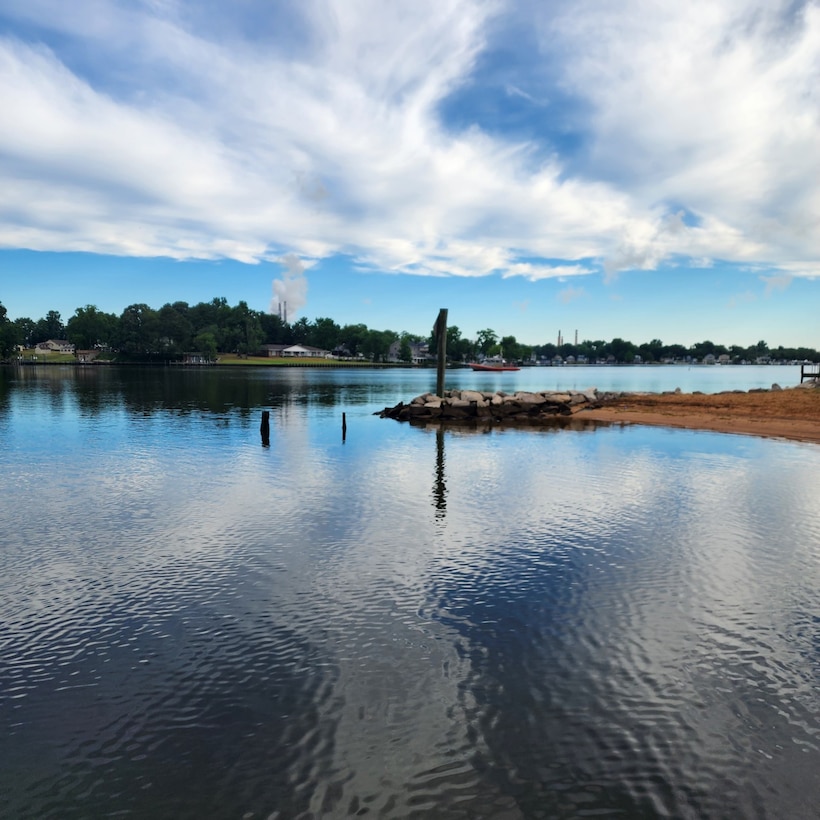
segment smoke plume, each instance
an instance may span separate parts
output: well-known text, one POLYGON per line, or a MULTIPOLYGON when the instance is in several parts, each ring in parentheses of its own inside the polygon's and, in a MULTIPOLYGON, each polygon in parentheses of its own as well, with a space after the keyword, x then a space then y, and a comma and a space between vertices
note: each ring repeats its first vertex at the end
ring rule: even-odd
POLYGON ((276 260, 286 268, 280 279, 275 279, 272 284, 273 296, 270 306, 270 313, 279 313, 281 305, 283 319, 286 305, 287 319, 290 324, 298 312, 307 302, 307 280, 304 275, 305 266, 297 256, 291 253, 276 260))

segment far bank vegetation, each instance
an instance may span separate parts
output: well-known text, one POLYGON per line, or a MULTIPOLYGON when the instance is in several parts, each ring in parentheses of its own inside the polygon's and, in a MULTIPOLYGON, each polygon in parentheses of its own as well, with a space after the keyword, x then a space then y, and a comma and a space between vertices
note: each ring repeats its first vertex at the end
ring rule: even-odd
MULTIPOLYGON (((185 302, 168 303, 157 309, 142 303, 129 305, 118 315, 102 311, 93 305, 80 306, 65 323, 59 312, 53 310, 37 320, 27 317, 11 319, 0 302, 0 359, 7 361, 39 355, 44 360, 76 361, 81 351, 94 360, 155 362, 212 361, 270 364, 293 362, 303 347, 314 360, 324 358, 354 363, 428 364, 435 359, 437 339, 402 331, 370 329, 363 323, 340 325, 328 316, 312 320, 302 317, 290 324, 277 315, 252 310, 243 300, 231 307, 223 297, 192 305, 185 302), (50 342, 68 342, 61 349, 38 350, 50 342)), ((464 335, 456 324, 447 328, 447 359, 453 363, 464 363, 502 355, 508 361, 524 364, 621 364, 679 362, 718 363, 820 362, 820 352, 809 348, 770 348, 764 340, 750 347, 717 344, 707 340, 694 345, 666 344, 657 339, 638 344, 619 338, 558 344, 524 345, 513 336, 500 337, 490 328, 479 330, 473 339, 464 335)))

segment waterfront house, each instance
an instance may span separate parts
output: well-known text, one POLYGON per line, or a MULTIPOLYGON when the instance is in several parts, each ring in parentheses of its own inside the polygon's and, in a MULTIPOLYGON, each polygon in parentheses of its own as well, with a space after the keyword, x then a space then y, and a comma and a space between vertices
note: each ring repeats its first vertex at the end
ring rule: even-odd
POLYGON ((268 344, 262 346, 259 351, 259 356, 266 357, 276 358, 282 356, 282 351, 290 345, 282 344, 268 344))
POLYGON ((326 350, 308 345, 293 344, 284 348, 281 353, 282 357, 319 358, 330 358, 330 352, 326 350))
POLYGON ((58 340, 50 339, 36 344, 36 350, 39 352, 46 353, 53 352, 67 354, 73 354, 75 350, 75 346, 66 340, 58 340))

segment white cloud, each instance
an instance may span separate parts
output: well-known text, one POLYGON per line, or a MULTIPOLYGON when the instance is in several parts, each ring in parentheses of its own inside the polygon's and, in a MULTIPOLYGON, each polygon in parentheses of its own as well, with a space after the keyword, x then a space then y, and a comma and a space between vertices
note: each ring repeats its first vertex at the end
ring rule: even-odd
POLYGON ((597 268, 581 260, 597 259, 609 278, 625 269, 655 269, 676 256, 754 264, 796 276, 820 276, 819 95, 815 82, 820 66, 820 8, 813 2, 789 16, 789 6, 725 0, 678 7, 631 0, 616 7, 598 0, 548 6, 455 0, 432 2, 306 2, 280 20, 283 9, 250 2, 229 12, 257 16, 221 27, 188 2, 154 1, 125 9, 107 0, 80 0, 69 9, 54 0, 7 4, 6 17, 42 29, 38 42, 0 38, 0 247, 91 251, 126 255, 274 260, 291 253, 308 260, 345 252, 364 268, 436 276, 506 275, 537 279, 588 274, 597 268), (543 31, 544 53, 508 70, 502 94, 540 101, 538 117, 562 117, 554 89, 583 103, 577 119, 589 149, 576 157, 561 155, 549 134, 504 138, 502 129, 448 131, 441 106, 478 80, 477 62, 503 29, 495 24, 514 14, 531 14, 543 31))
POLYGON ((560 291, 558 294, 558 299, 564 304, 568 304, 571 302, 586 296, 586 291, 582 288, 577 288, 569 286, 560 291))
POLYGON ((765 297, 771 296, 774 292, 781 292, 787 289, 790 285, 793 279, 791 275, 783 275, 763 276, 759 276, 760 280, 764 282, 765 286, 765 297))

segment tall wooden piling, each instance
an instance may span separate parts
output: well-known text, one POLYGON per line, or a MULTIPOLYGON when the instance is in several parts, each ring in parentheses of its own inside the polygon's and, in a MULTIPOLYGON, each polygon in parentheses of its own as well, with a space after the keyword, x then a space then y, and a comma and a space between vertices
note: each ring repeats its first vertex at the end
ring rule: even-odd
POLYGON ((438 317, 434 326, 434 332, 436 336, 438 356, 437 363, 437 378, 436 395, 442 398, 444 398, 446 359, 447 322, 448 308, 440 309, 438 317))
POLYGON ((342 441, 345 442, 346 438, 347 427, 346 420, 346 415, 343 411, 342 416, 342 441))
POLYGON ((262 443, 263 446, 269 446, 270 442, 270 424, 269 419, 270 415, 269 411, 263 411, 260 427, 260 431, 262 443))

